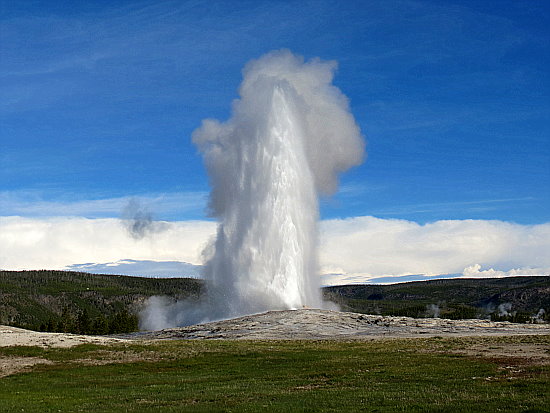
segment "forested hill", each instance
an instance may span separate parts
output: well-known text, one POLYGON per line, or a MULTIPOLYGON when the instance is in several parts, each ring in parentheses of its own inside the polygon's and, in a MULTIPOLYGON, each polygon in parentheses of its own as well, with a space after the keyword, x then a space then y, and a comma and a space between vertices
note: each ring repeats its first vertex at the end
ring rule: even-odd
MULTIPOLYGON (((133 331, 137 329, 137 313, 147 298, 156 295, 179 299, 200 296, 205 290, 204 282, 196 279, 182 278, 152 278, 91 274, 78 272, 41 270, 43 271, 0 271, 0 324, 4 324, 33 329, 99 334, 133 331)), ((339 304, 342 310, 374 314, 409 316, 413 317, 472 318, 490 318, 503 321, 530 322, 537 313, 537 321, 547 320, 550 309, 550 276, 537 277, 512 277, 497 279, 454 279, 423 281, 389 285, 353 285, 323 288, 324 297, 339 304)))
POLYGON ((522 276, 487 279, 447 279, 411 282, 387 285, 353 285, 329 287, 324 289, 325 298, 340 304, 342 310, 375 314, 423 317, 437 316, 454 319, 467 318, 491 318, 498 321, 510 321, 525 322, 538 313, 540 319, 548 320, 550 309, 550 276, 522 276))
POLYGON ((203 284, 200 280, 185 278, 151 278, 92 274, 77 272, 41 270, 37 271, 0 271, 0 324, 4 324, 34 329, 60 331, 110 333, 137 329, 137 320, 136 313, 147 298, 155 295, 168 296, 177 299, 189 297, 198 297, 202 292, 203 284), (94 322, 98 325, 93 329, 94 322))

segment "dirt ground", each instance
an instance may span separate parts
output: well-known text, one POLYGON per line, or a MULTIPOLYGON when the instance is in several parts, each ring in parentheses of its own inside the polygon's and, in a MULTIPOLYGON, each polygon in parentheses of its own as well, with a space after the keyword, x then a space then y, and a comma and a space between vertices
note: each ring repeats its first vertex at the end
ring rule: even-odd
MULTIPOLYGON (((527 336, 536 335, 550 336, 550 324, 518 324, 480 320, 416 319, 404 317, 390 317, 313 309, 274 311, 232 319, 184 327, 112 337, 90 336, 59 333, 45 333, 4 326, 0 326, 0 347, 17 346, 38 346, 44 348, 65 348, 85 343, 104 344, 181 339, 228 339, 232 340, 249 339, 268 340, 272 339, 303 340, 333 339, 342 340, 373 340, 399 338, 445 337, 463 338, 467 341, 460 348, 448 351, 475 358, 481 358, 496 362, 512 376, 520 374, 524 365, 550 365, 550 340, 534 340, 533 344, 526 340, 515 341, 483 340, 476 342, 475 337, 527 336)), ((51 363, 47 360, 36 357, 0 356, 0 377, 27 370, 38 364, 51 363)), ((101 360, 79 360, 79 363, 101 364, 115 362, 129 362, 141 360, 144 355, 133 355, 130 351, 124 360, 112 360, 108 357, 101 360)))
POLYGON ((0 378, 16 373, 27 370, 30 370, 31 367, 37 364, 52 364, 52 362, 48 360, 35 357, 6 357, 0 356, 0 378))
POLYGON ((417 319, 406 317, 383 316, 315 309, 273 311, 231 319, 190 326, 136 334, 130 337, 137 339, 301 339, 373 339, 399 337, 427 337, 436 336, 449 337, 550 334, 550 324, 522 324, 473 319, 465 320, 451 320, 435 318, 427 318, 417 319))
POLYGON ((0 325, 0 347, 15 346, 37 346, 45 348, 52 347, 60 348, 69 347, 85 343, 105 344, 124 341, 118 338, 70 334, 60 333, 49 333, 32 331, 14 327, 0 325))

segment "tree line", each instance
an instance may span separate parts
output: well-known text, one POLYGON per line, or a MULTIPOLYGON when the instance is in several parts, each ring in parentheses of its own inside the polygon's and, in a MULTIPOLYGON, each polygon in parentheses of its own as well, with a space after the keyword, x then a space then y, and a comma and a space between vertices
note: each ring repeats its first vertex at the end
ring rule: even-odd
POLYGON ((117 312, 106 317, 102 314, 94 317, 91 317, 87 309, 82 309, 75 314, 70 312, 67 307, 63 311, 60 317, 51 317, 47 322, 40 325, 38 330, 45 332, 57 332, 92 335, 100 335, 124 333, 130 333, 138 330, 138 319, 137 315, 130 313, 125 309, 117 312))

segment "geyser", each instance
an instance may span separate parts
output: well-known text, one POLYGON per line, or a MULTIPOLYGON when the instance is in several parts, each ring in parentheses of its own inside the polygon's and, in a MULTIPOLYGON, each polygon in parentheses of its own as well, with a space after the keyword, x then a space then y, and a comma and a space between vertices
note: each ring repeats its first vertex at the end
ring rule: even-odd
POLYGON ((232 103, 232 116, 228 121, 206 120, 193 134, 193 141, 202 152, 212 188, 209 205, 210 214, 219 221, 216 240, 205 250, 205 278, 210 281, 208 318, 223 318, 275 309, 287 309, 322 306, 317 273, 317 245, 318 195, 331 195, 336 190, 338 173, 360 163, 364 156, 364 141, 349 109, 347 98, 332 83, 336 63, 314 59, 308 62, 287 50, 272 52, 248 63, 243 71, 244 78, 239 90, 240 98, 232 103))
POLYGON ((219 221, 216 239, 205 249, 205 277, 208 282, 207 296, 203 299, 174 302, 161 297, 151 297, 141 314, 141 329, 151 330, 192 324, 277 309, 295 309, 305 307, 323 307, 317 274, 317 243, 318 195, 329 195, 337 189, 338 174, 361 162, 364 156, 364 141, 350 111, 347 99, 332 83, 336 63, 314 59, 308 62, 287 50, 272 52, 248 63, 243 71, 244 78, 239 91, 241 98, 233 102, 231 118, 223 123, 216 120, 205 120, 193 134, 193 140, 203 155, 212 188, 209 204, 210 214, 219 221))

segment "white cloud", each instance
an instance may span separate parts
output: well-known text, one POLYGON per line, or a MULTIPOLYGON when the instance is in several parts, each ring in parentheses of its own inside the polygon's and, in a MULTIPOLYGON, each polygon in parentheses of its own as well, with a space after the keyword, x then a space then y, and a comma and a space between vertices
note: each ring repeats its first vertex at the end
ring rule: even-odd
POLYGON ((200 263, 200 256, 202 249, 215 229, 215 223, 204 221, 191 221, 167 223, 164 230, 140 239, 131 236, 121 220, 113 219, 61 218, 34 219, 17 217, 0 217, 0 269, 61 269, 73 264, 115 262, 122 259, 166 261, 180 261, 195 264, 200 263))
MULTIPOLYGON (((325 284, 355 283, 384 278, 384 282, 391 280, 408 280, 407 275, 461 274, 468 277, 499 277, 513 275, 546 274, 550 273, 550 223, 538 225, 522 225, 498 221, 465 220, 443 221, 422 225, 410 221, 380 219, 372 217, 358 217, 342 220, 330 220, 321 222, 320 256, 321 270, 325 284)), ((209 239, 215 234, 215 222, 199 221, 165 222, 162 231, 152 233, 140 239, 131 236, 121 220, 115 219, 0 217, 0 269, 62 269, 74 264, 91 263, 115 263, 122 260, 178 261, 201 265, 201 251, 209 239)))
POLYGON ((202 266, 178 261, 135 260, 127 259, 106 263, 90 263, 69 265, 64 269, 68 270, 99 274, 118 274, 145 277, 154 277, 161 278, 182 277, 200 278, 202 266))
POLYGON ((550 268, 550 223, 538 225, 522 225, 499 221, 469 220, 457 220, 439 221, 423 225, 411 221, 378 219, 373 217, 358 217, 342 220, 328 220, 321 223, 321 265, 323 273, 344 274, 350 275, 360 274, 367 278, 384 275, 397 276, 412 274, 423 274, 427 275, 461 273, 467 267, 474 264, 479 264, 484 267, 493 267, 506 272, 514 268, 550 268))
POLYGON ((482 270, 480 264, 475 264, 465 268, 462 273, 463 277, 470 278, 500 278, 510 276, 518 276, 541 275, 550 275, 550 268, 523 268, 513 269, 506 271, 501 271, 490 268, 486 270, 482 270))

